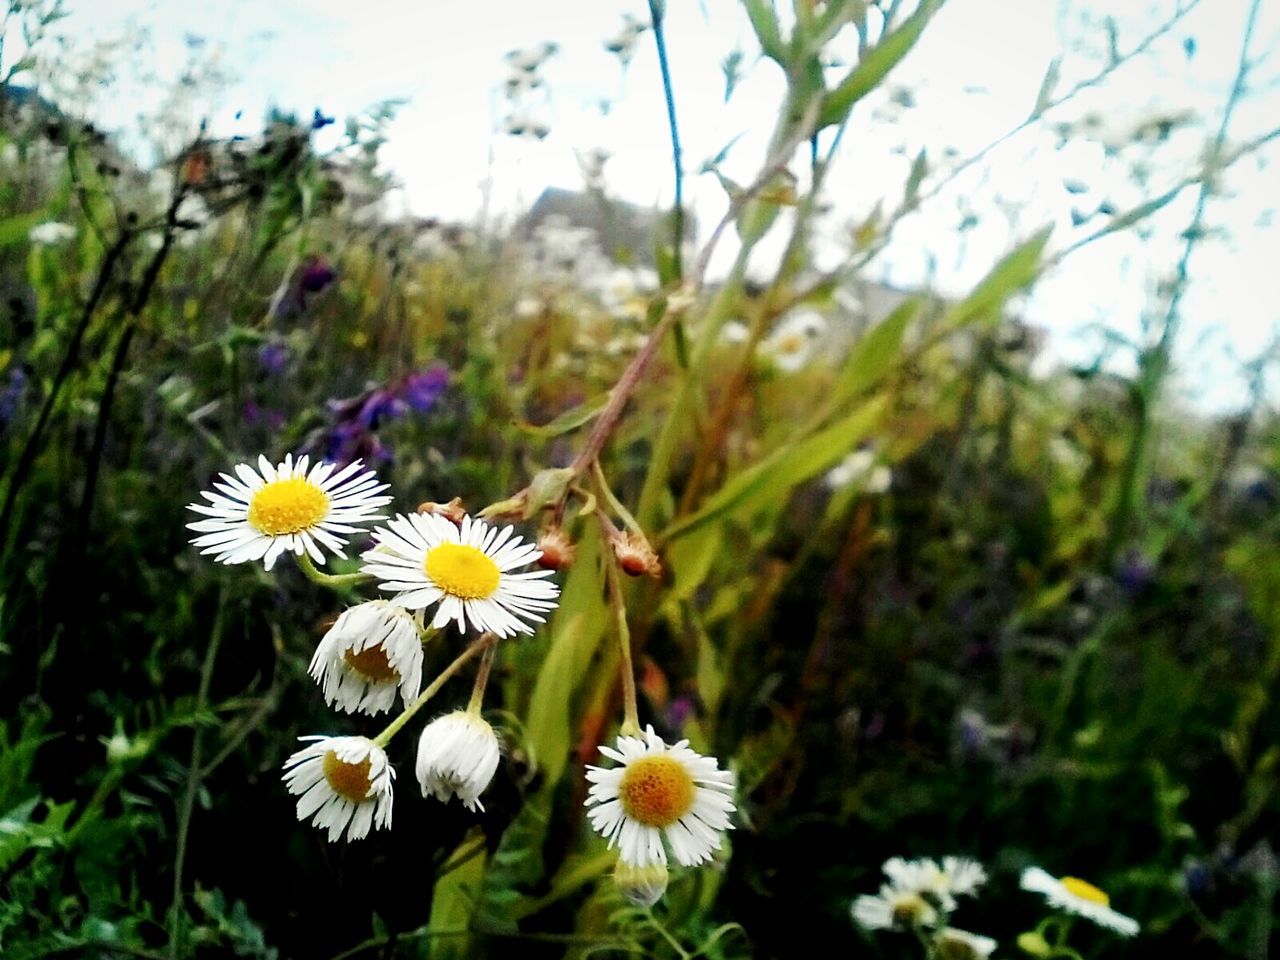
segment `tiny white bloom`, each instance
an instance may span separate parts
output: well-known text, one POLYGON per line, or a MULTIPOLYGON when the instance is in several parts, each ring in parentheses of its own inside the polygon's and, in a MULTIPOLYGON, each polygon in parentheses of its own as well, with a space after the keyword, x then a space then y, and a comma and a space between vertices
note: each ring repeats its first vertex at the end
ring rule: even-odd
POLYGON ((801 310, 791 314, 777 326, 767 339, 761 343, 760 348, 784 372, 793 372, 805 366, 810 360, 817 342, 827 328, 827 322, 822 315, 812 310, 801 310))
POLYGON ((638 868, 667 863, 667 845, 678 863, 689 867, 707 861, 721 845, 723 831, 731 829, 729 814, 735 809, 732 801, 735 779, 732 772, 719 770, 716 758, 702 756, 689 748, 687 739, 668 746, 649 726, 642 736, 618 736, 616 749, 601 745, 600 752, 620 765, 611 768, 587 767, 586 778, 591 784, 586 802, 592 827, 620 850, 620 862, 638 868))
POLYGON ((398 690, 406 706, 420 691, 423 657, 421 639, 411 614, 401 606, 384 600, 374 600, 349 608, 343 612, 318 645, 309 667, 310 674, 322 688, 326 703, 348 713, 360 711, 373 715, 391 710, 398 690))
POLYGON ((529 109, 516 109, 504 120, 504 129, 507 134, 519 137, 530 137, 540 140, 545 138, 550 132, 550 124, 541 114, 529 109))
POLYGON ((885 862, 882 869, 896 889, 912 891, 933 897, 946 910, 954 909, 954 895, 974 895, 978 887, 986 881, 987 875, 982 865, 970 859, 947 856, 940 863, 928 858, 911 860, 895 857, 885 862))
POLYGON ((1135 920, 1112 909, 1108 895, 1097 887, 1078 878, 1068 876, 1060 878, 1054 877, 1039 867, 1031 867, 1023 871, 1021 878, 1022 889, 1041 894, 1054 906, 1067 912, 1084 917, 1123 936, 1135 936, 1139 931, 1139 924, 1135 920))
POLYGON ((436 719, 423 730, 420 738, 416 764, 416 773, 424 796, 430 795, 443 802, 456 795, 468 810, 485 809, 478 798, 490 784, 499 764, 500 744, 490 724, 478 715, 461 709, 436 719))
POLYGON ((951 927, 947 927, 938 932, 936 939, 937 954, 941 960, 983 960, 991 955, 998 945, 997 941, 988 937, 951 927))
POLYGON ((74 238, 77 232, 74 226, 54 221, 47 221, 32 227, 28 234, 29 241, 33 244, 45 246, 55 246, 60 245, 74 238))
POLYGON ((615 888, 629 904, 639 907, 652 907, 664 896, 669 883, 669 871, 665 864, 657 863, 642 867, 636 867, 619 860, 613 874, 615 888))
POLYGON ((505 54, 504 58, 514 70, 531 71, 536 70, 551 56, 558 50, 558 46, 552 42, 545 42, 528 48, 514 49, 505 54))
POLYGON ((917 890, 897 888, 893 883, 884 883, 876 895, 860 895, 854 900, 851 912, 855 921, 865 929, 899 929, 933 925, 937 922, 938 912, 917 890))
POLYGON ((860 449, 849 454, 825 475, 824 482, 828 488, 835 490, 859 483, 864 493, 879 494, 886 492, 892 484, 892 473, 887 466, 877 464, 875 453, 868 449, 860 449))
POLYGON ((558 585, 545 581, 554 571, 511 572, 540 558, 537 547, 514 535, 514 527, 492 527, 480 520, 464 516, 461 527, 436 514, 397 515, 387 526, 372 531, 378 546, 364 554, 363 571, 384 581, 379 588, 397 593, 393 601, 413 610, 438 604, 433 626, 440 628, 453 619, 464 633, 468 622, 476 632, 492 632, 500 637, 533 632, 527 621, 545 622, 542 614, 557 607, 558 585))
POLYGON ((289 757, 284 766, 283 779, 289 792, 298 796, 297 817, 300 821, 311 818, 315 826, 327 830, 330 843, 345 835, 349 840, 362 839, 372 828, 383 829, 391 827, 394 771, 384 751, 369 739, 356 736, 331 737, 310 736, 299 739, 312 743, 289 757))
POLYGON ((719 337, 722 342, 733 345, 744 343, 750 338, 750 328, 740 320, 732 320, 725 323, 720 330, 719 337))
POLYGON ((201 492, 210 504, 192 503, 187 508, 211 518, 188 524, 188 528, 203 534, 190 541, 205 554, 216 554, 215 560, 231 564, 261 560, 268 571, 285 549, 300 555, 305 550, 317 564, 325 563, 324 546, 336 556, 344 557, 345 535, 360 532, 356 524, 383 518, 372 510, 391 502, 392 497, 379 495, 388 485, 378 483, 373 471, 363 471, 359 460, 339 470, 334 463, 320 462, 308 471, 309 457, 303 456, 295 462, 291 453, 276 467, 260 455, 257 472, 243 462, 234 468, 235 477, 223 472, 213 485, 218 492, 201 492))

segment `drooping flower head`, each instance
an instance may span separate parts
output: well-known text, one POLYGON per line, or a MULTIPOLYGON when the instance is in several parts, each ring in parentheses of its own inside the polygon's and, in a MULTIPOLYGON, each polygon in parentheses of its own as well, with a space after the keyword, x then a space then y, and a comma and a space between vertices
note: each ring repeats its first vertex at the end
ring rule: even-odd
POLYGON ((888 880, 875 895, 862 895, 855 899, 852 909, 854 919, 866 929, 907 929, 936 926, 942 914, 956 909, 956 895, 973 895, 987 878, 984 868, 975 860, 947 855, 940 862, 927 858, 909 860, 897 856, 888 860, 881 867, 888 880))
POLYGON ((1135 936, 1140 928, 1137 921, 1112 909, 1109 896, 1093 884, 1075 877, 1066 876, 1061 878, 1054 877, 1039 867, 1031 867, 1023 871, 1021 878, 1021 889, 1042 894, 1050 904, 1057 908, 1076 915, 1082 916, 1123 936, 1135 936))
POLYGON ((586 777, 591 784, 586 802, 592 827, 620 850, 620 861, 637 869, 668 862, 667 846, 678 863, 689 867, 707 861, 721 845, 723 832, 731 828, 729 815, 735 808, 732 801, 735 779, 732 772, 720 770, 715 757, 704 757, 689 748, 687 739, 668 746, 649 726, 642 736, 618 736, 615 748, 601 746, 600 753, 619 764, 611 768, 588 767, 586 777))
POLYGON ((289 757, 284 766, 283 779, 289 792, 298 796, 296 817, 301 821, 310 818, 316 827, 327 830, 329 842, 334 842, 345 834, 351 840, 364 838, 372 828, 383 829, 391 827, 394 771, 384 751, 367 738, 354 736, 338 737, 311 736, 300 738, 311 743, 289 757))
POLYGON ((938 921, 938 911, 916 890, 900 888, 891 883, 884 883, 876 895, 860 895, 853 901, 852 916, 859 925, 868 930, 883 929, 910 929, 933 926, 938 921))
POLYGON ((468 810, 484 809, 479 797, 490 784, 500 762, 500 744, 491 726, 479 715, 461 709, 436 719, 425 728, 420 738, 416 766, 416 773, 424 796, 430 795, 443 802, 456 795, 468 810))
POLYGON ((391 710, 398 690, 406 706, 416 698, 420 690, 423 658, 421 640, 412 616, 404 608, 384 600, 373 600, 350 608, 343 612, 318 645, 309 667, 310 675, 321 685, 326 703, 348 713, 360 711, 372 715, 391 710))
POLYGON ((533 632, 527 621, 544 622, 542 614, 557 607, 558 585, 546 580, 554 571, 512 572, 537 560, 540 555, 535 545, 525 543, 510 526, 498 528, 468 516, 458 525, 439 515, 428 513, 396 516, 387 526, 372 531, 378 546, 364 554, 364 571, 382 580, 380 589, 394 592, 394 601, 412 610, 438 604, 433 624, 437 629, 454 620, 461 631, 491 632, 501 637, 533 632))
POLYGON ((388 485, 380 484, 372 471, 363 471, 359 460, 340 470, 332 463, 322 461, 309 469, 309 457, 303 456, 295 462, 291 454, 276 466, 260 455, 256 472, 247 464, 236 465, 233 476, 224 472, 213 485, 217 492, 201 492, 209 504, 193 503, 187 508, 211 518, 187 524, 188 528, 201 534, 190 541, 205 554, 215 554, 215 561, 231 564, 262 560, 268 571, 286 549, 300 555, 305 550, 318 565, 326 562, 322 547, 342 558, 347 535, 360 531, 355 525, 383 518, 372 511, 392 501, 381 493, 388 485))
POLYGON ((989 937, 950 927, 946 927, 938 932, 934 939, 934 949, 939 960, 984 960, 992 954, 998 945, 997 941, 989 937))
POLYGON ((616 866, 613 875, 614 886, 627 902, 638 907, 651 907, 657 903, 666 892, 669 882, 669 871, 665 864, 657 863, 642 867, 637 867, 620 860, 616 866))

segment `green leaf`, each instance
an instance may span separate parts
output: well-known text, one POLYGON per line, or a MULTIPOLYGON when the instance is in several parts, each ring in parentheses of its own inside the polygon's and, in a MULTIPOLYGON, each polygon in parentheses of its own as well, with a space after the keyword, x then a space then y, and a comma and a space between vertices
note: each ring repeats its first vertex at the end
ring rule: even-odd
MULTIPOLYGON (((478 854, 472 854, 477 844, 474 835, 470 834, 450 856, 446 862, 459 858, 461 862, 438 879, 433 892, 429 928, 434 931, 465 931, 471 928, 471 919, 480 895, 485 873, 486 857, 482 843, 478 854)), ((469 938, 465 936, 438 937, 434 942, 431 957, 446 960, 471 956, 469 938)))
POLYGON ((7 218, 0 222, 0 248, 13 245, 27 240, 30 230, 42 221, 42 211, 37 211, 32 213, 22 214, 7 218))
POLYGON ((878 384, 899 359, 906 328, 919 311, 920 303, 919 298, 911 298, 898 306, 888 316, 869 331, 854 347, 840 374, 836 389, 839 396, 844 400, 856 398, 878 384))
POLYGON ((1061 58, 1054 58, 1049 65, 1038 92, 1031 116, 1039 117, 1050 104, 1060 75, 1061 58))
POLYGON ((880 41, 826 97, 819 119, 820 127, 838 124, 844 121, 855 104, 880 84, 888 74, 912 49, 926 26, 942 5, 943 0, 923 0, 918 9, 894 32, 880 41))
POLYGON ((526 727, 529 743, 549 785, 557 782, 567 765, 571 749, 572 711, 575 692, 586 672, 609 623, 609 611, 603 600, 604 592, 603 574, 600 568, 598 538, 591 536, 579 542, 577 556, 565 585, 560 604, 550 628, 550 646, 540 668, 531 697, 526 727))
POLYGON ((578 428, 595 419, 607 405, 611 395, 605 393, 566 411, 544 425, 536 425, 519 421, 514 422, 515 427, 525 433, 542 438, 550 438, 559 436, 578 428))
POLYGON ((785 58, 785 47, 780 32, 776 13, 770 0, 744 0, 748 16, 758 40, 765 55, 783 65, 785 58))
POLYGON ((793 488, 828 469, 844 456, 874 428, 884 413, 887 405, 884 397, 876 397, 832 425, 805 439, 782 446, 760 461, 736 474, 694 514, 678 521, 664 532, 661 539, 668 542, 684 536, 731 512, 749 515, 770 504, 785 502, 793 488))
POLYGON ((947 321, 950 326, 959 327, 979 318, 998 319, 998 310, 1012 295, 1030 285, 1039 275, 1043 250, 1052 229, 1047 226, 1005 257, 994 267, 969 296, 948 311, 947 321))

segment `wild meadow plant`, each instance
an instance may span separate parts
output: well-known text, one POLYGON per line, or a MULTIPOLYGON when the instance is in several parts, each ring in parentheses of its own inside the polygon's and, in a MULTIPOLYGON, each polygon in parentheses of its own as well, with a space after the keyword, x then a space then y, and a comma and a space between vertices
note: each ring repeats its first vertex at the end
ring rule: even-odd
MULTIPOLYGON (((0 251, 10 324, 0 344, 2 691, 15 711, 0 730, 0 944, 5 957, 436 956, 793 956, 809 940, 881 957, 1264 955, 1280 878, 1273 851, 1280 630, 1274 429, 1260 392, 1270 356, 1253 365, 1254 403, 1226 424, 1172 412, 1167 395, 1190 263, 1234 165, 1264 152, 1274 133, 1237 142, 1229 127, 1256 60, 1251 3, 1234 87, 1209 125, 1149 117, 1106 149, 1132 172, 1132 204, 1082 213, 1069 235, 1021 226, 975 288, 961 297, 903 290, 873 313, 874 271, 914 213, 969 182, 991 152, 1026 131, 1080 143, 1103 134, 1070 110, 1152 48, 1173 43, 1197 2, 1172 4, 1141 33, 1105 19, 1086 32, 1106 49, 1068 84, 1052 65, 1025 121, 976 152, 925 144, 905 155, 902 190, 842 227, 838 264, 818 255, 837 159, 873 125, 912 109, 892 77, 943 8, 942 2, 742 2, 745 47, 723 63, 727 99, 753 63, 785 84, 784 103, 750 176, 713 156, 699 173, 725 190, 725 213, 693 244, 685 195, 691 176, 664 3, 652 2, 600 42, 624 71, 651 65, 666 108, 674 205, 640 255, 620 256, 580 223, 458 225, 390 216, 378 158, 394 106, 351 120, 332 152, 315 146, 331 117, 275 115, 250 136, 166 130, 158 171, 139 169, 98 129, 15 88, 22 75, 91 78, 41 41, 63 21, 57 2, 8 4, 9 29, 27 34, 32 59, 4 67, 0 251), (1034 335, 1016 319, 1019 296, 1095 242, 1156 227, 1174 232, 1181 262, 1158 285, 1130 377, 1107 367, 1033 375, 1034 335), (1164 128, 1201 138, 1194 165, 1156 177, 1164 128)), ((496 132, 531 150, 552 137, 552 69, 564 37, 510 53, 496 132)), ((590 145, 577 153, 589 196, 609 204, 610 158, 590 145)))

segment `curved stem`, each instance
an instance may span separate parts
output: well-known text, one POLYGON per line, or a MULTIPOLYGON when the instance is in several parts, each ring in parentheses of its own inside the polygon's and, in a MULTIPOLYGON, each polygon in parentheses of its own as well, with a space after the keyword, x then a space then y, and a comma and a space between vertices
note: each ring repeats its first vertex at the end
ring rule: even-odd
POLYGON ((679 280, 683 275, 682 249, 684 238, 683 184, 682 154, 674 98, 674 94, 664 33, 665 3, 655 0, 649 0, 648 4, 661 74, 672 148, 672 158, 674 174, 673 236, 672 252, 675 276, 679 280))
POLYGON ((456 673, 471 659, 496 643, 496 637, 492 634, 487 633, 482 635, 449 664, 422 692, 419 697, 380 733, 373 739, 373 743, 379 747, 385 747, 398 731, 410 721, 413 717, 443 686, 456 673))
POLYGON ((295 555, 300 570, 312 581, 323 586, 337 589, 372 579, 372 575, 361 572, 346 574, 327 574, 319 570, 315 565, 309 554, 305 552, 295 555))
POLYGON ((620 665, 624 699, 624 721, 620 731, 621 735, 636 736, 641 732, 638 716, 637 693, 629 627, 627 621, 621 581, 616 558, 609 540, 609 533, 601 517, 601 533, 610 607, 615 617, 621 661, 620 665))

